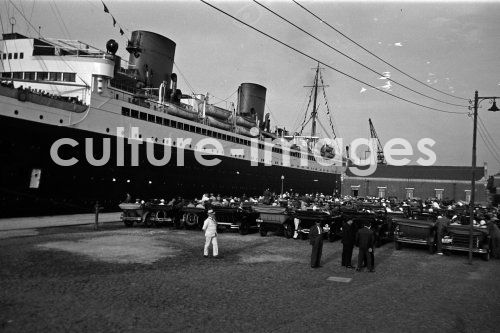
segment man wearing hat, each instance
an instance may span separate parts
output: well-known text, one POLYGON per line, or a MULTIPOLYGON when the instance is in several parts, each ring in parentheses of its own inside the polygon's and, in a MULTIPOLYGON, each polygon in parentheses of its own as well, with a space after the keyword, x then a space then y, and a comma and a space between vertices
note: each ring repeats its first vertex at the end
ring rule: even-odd
POLYGON ((210 243, 212 243, 213 249, 213 257, 218 259, 218 254, 217 231, 217 223, 215 219, 215 214, 212 208, 208 212, 208 218, 204 222, 202 230, 205 231, 205 235, 206 239, 204 249, 204 257, 208 259, 209 249, 210 243))

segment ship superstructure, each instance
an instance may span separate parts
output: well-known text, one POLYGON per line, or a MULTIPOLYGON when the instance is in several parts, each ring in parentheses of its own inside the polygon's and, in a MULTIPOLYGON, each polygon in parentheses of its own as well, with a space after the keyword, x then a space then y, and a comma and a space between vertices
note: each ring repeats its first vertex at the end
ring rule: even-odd
POLYGON ((253 82, 240 84, 236 105, 227 109, 211 104, 207 95, 186 95, 178 88, 173 66, 176 43, 165 37, 149 31, 134 31, 126 48, 130 55, 127 67, 121 67, 122 61, 116 54, 118 45, 110 39, 106 52, 79 41, 31 38, 15 33, 5 34, 0 42, 0 70, 2 81, 0 88, 0 118, 4 129, 0 135, 1 154, 4 162, 1 167, 0 201, 6 215, 57 213, 89 210, 97 199, 106 207, 112 207, 128 193, 143 198, 199 197, 204 192, 228 195, 257 195, 267 188, 278 190, 284 178, 285 189, 304 193, 319 192, 332 194, 340 190, 341 165, 323 165, 316 160, 312 150, 296 146, 290 147, 280 133, 270 132, 269 116, 264 115, 266 88, 253 82))

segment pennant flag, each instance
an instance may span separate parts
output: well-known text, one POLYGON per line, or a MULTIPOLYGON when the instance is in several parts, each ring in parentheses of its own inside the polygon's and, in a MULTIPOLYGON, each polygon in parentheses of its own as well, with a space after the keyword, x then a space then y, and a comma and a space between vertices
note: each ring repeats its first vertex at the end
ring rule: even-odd
POLYGON ((113 27, 117 26, 116 25, 116 21, 114 17, 112 15, 113 23, 113 27))
POLYGON ((103 3, 104 8, 104 12, 107 13, 109 13, 109 11, 106 5, 103 3))
POLYGON ((123 35, 124 35, 124 31, 120 28, 120 34, 123 35))

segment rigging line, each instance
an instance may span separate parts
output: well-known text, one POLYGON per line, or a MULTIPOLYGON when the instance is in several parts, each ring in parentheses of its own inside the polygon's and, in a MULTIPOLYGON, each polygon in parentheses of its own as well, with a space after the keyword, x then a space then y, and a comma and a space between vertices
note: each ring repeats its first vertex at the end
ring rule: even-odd
MULTIPOLYGON (((318 117, 317 121, 325 133, 326 137, 329 137, 328 132, 325 127, 322 123, 318 117)), ((332 135, 333 133, 333 139, 337 138, 336 137, 335 133, 333 131, 332 135)))
POLYGON ((495 160, 499 163, 500 163, 500 159, 496 156, 497 155, 493 153, 488 145, 481 132, 481 130, 479 130, 478 133, 480 136, 483 142, 484 144, 485 142, 485 146, 487 149, 491 154, 495 160))
MULTIPOLYGON (((60 57, 60 58, 71 70, 75 72, 77 76, 83 83, 89 87, 91 86, 79 75, 77 71, 75 71, 63 57, 60 57)), ((36 31, 30 21, 28 21, 26 17, 17 7, 13 2, 14 1, 10 0, 9 1, 13 7, 17 10, 26 22, 36 31)), ((41 36, 40 37, 41 39, 45 39, 41 36)))
POLYGON ((334 127, 334 123, 332 118, 332 113, 330 110, 327 98, 326 93, 324 86, 324 81, 321 72, 319 72, 319 74, 321 82, 323 89, 322 89, 326 107, 327 109, 327 114, 329 117, 330 126, 332 127, 332 132, 333 130, 334 137, 336 137, 336 133, 334 127))
POLYGON ((63 17, 60 12, 58 8, 56 2, 55 4, 55 0, 52 0, 53 4, 54 2, 54 7, 58 15, 59 19, 61 22, 69 38, 70 39, 71 39, 71 35, 64 21, 63 17))
POLYGON ((302 135, 302 133, 305 127, 313 118, 313 114, 311 114, 309 118, 302 126, 299 132, 300 135, 302 135))
POLYGON ((268 110, 270 115, 276 123, 277 125, 278 123, 278 121, 272 112, 267 103, 265 103, 265 106, 268 110))
POLYGON ((195 93, 193 87, 192 87, 187 79, 183 74, 178 65, 174 62, 174 66, 176 67, 178 71, 181 75, 183 79, 184 80, 194 96, 195 93))
MULTIPOLYGON (((252 0, 256 3, 291 25, 298 29, 306 34, 329 48, 345 57, 366 69, 382 77, 385 75, 372 68, 364 64, 332 46, 305 30, 295 24, 277 13, 271 9, 260 3, 256 0, 252 0)), ((389 80, 400 86, 404 88, 417 94, 436 101, 444 104, 461 107, 468 108, 468 105, 463 105, 452 103, 446 102, 415 90, 395 80, 389 80)))
POLYGON ((213 97, 214 97, 220 101, 216 103, 218 104, 219 103, 225 102, 235 94, 237 93, 238 89, 235 90, 235 91, 231 93, 231 95, 224 99, 222 99, 212 94, 210 95, 213 97))
MULTIPOLYGON (((300 126, 299 122, 300 122, 301 115, 298 111, 297 113, 297 117, 296 117, 292 127, 294 131, 300 126)), ((307 100, 307 96, 303 96, 305 97, 299 108, 299 110, 301 110, 303 109, 305 105, 307 100)))
MULTIPOLYGON (((3 24, 1 12, 0 15, 0 23, 2 31, 2 35, 3 34, 5 33, 3 24)), ((11 70, 12 72, 12 67, 10 63, 10 60, 7 56, 7 66, 10 72, 11 70)), ((5 47, 5 50, 7 54, 9 53, 7 45, 7 43, 4 43, 5 47)), ((5 62, 2 57, 2 59, 0 60, 2 64, 5 62)))
POLYGON ((59 18, 56 13, 53 7, 51 2, 49 2, 49 5, 53 15, 55 18, 58 25, 58 28, 62 31, 65 36, 66 39, 70 39, 63 27, 60 22, 59 18))
POLYGON ((209 3, 204 0, 199 0, 203 3, 224 14, 256 31, 286 47, 298 53, 335 71, 353 80, 366 85, 376 90, 396 98, 421 107, 439 112, 454 114, 467 114, 466 112, 448 111, 435 108, 418 103, 380 89, 355 77, 329 65, 310 55, 293 47, 262 31, 244 22, 230 14, 215 6, 209 3))
POLYGON ((488 136, 493 143, 496 148, 496 150, 500 151, 500 147, 496 144, 495 140, 494 140, 489 132, 486 127, 484 123, 480 117, 479 116, 478 114, 478 120, 479 120, 488 136))
POLYGON ((346 35, 312 12, 299 3, 295 0, 291 0, 296 4, 316 18, 322 23, 323 23, 356 45, 382 62, 395 69, 406 76, 419 83, 431 89, 436 91, 454 98, 468 101, 469 99, 453 95, 443 91, 435 88, 417 79, 391 64, 385 60, 381 58, 358 43, 346 35))

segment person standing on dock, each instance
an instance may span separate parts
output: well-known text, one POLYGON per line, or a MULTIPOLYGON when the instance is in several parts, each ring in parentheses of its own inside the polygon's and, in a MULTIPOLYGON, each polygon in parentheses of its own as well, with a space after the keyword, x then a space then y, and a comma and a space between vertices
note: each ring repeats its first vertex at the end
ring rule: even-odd
POLYGON ((312 227, 311 227, 309 232, 310 244, 312 245, 311 260, 311 268, 317 268, 321 267, 320 263, 321 261, 323 242, 323 230, 320 221, 316 221, 316 224, 312 227))
POLYGON ((353 224, 353 220, 349 218, 349 220, 343 223, 342 230, 342 242, 343 246, 342 255, 342 260, 341 265, 347 268, 353 268, 352 263, 352 255, 355 242, 356 235, 356 231, 353 224))
POLYGON ((217 222, 215 219, 215 212, 211 208, 208 212, 208 218, 204 222, 202 229, 205 233, 206 241, 205 239, 204 253, 204 257, 208 259, 209 249, 210 243, 212 243, 213 251, 213 258, 219 258, 218 255, 217 229, 217 222))

